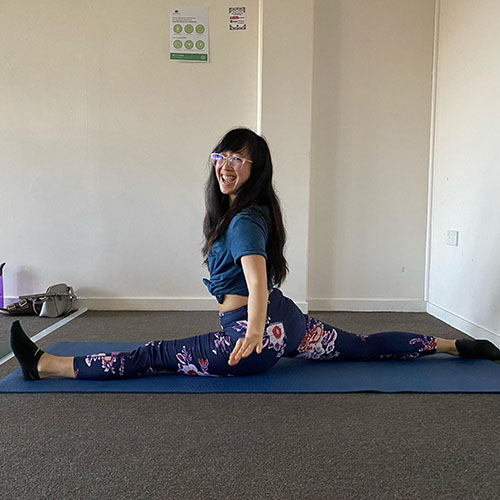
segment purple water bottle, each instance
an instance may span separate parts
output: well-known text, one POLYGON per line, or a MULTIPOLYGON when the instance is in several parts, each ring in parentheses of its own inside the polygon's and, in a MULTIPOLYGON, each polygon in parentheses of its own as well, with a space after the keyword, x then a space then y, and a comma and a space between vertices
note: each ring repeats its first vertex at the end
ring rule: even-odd
POLYGON ((2 263, 0 266, 0 308, 4 308, 4 303, 3 284, 3 267, 4 267, 6 263, 2 263))

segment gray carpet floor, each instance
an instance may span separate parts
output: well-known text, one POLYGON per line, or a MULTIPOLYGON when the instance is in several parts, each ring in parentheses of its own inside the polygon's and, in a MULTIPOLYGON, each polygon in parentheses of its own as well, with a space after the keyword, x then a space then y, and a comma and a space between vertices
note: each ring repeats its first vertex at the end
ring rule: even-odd
MULTIPOLYGON (((428 499, 500 499, 500 394, 412 394, 353 393, 349 394, 0 394, 0 499, 79 499, 102 498, 151 499, 428 499)), ((42 349, 58 341, 138 341, 181 338, 219 329, 218 312, 87 312, 38 342, 42 349)), ((355 334, 399 330, 451 338, 468 337, 426 313, 309 312, 314 317, 355 334)), ((30 337, 55 321, 37 318, 18 318, 30 337)), ((0 341, 6 341, 13 317, 0 319, 0 341)), ((18 367, 15 358, 0 366, 0 379, 18 367)))

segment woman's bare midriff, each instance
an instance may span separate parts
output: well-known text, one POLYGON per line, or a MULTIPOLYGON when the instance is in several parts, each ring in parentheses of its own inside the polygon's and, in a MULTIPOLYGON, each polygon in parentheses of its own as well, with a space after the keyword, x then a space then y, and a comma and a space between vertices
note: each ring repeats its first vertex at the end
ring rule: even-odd
POLYGON ((238 308, 248 304, 248 297, 234 294, 225 294, 223 299, 223 303, 219 305, 219 313, 224 313, 238 308))
POLYGON ((234 294, 225 294, 223 299, 223 303, 219 305, 219 313, 224 313, 238 308, 248 304, 248 297, 234 294))

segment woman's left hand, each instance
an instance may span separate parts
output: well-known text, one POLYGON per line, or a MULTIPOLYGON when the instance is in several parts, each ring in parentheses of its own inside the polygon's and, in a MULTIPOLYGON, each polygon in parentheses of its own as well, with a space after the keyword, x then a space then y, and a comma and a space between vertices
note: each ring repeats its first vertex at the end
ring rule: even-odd
POLYGON ((262 351, 262 347, 263 335, 258 333, 256 334, 247 334, 243 337, 239 338, 236 343, 235 347, 230 355, 228 363, 231 367, 235 365, 240 361, 242 357, 244 358, 248 356, 255 350, 259 355, 262 351))

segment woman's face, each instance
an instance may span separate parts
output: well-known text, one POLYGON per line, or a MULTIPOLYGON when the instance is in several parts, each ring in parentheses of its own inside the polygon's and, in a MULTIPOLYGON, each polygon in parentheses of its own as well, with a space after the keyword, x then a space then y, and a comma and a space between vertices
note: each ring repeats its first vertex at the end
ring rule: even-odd
MULTIPOLYGON (((235 170, 228 165, 227 161, 224 161, 222 165, 218 165, 215 167, 217 179, 222 193, 229 195, 231 205, 236 197, 236 193, 245 182, 249 179, 252 167, 252 163, 245 161, 239 170, 235 170)), ((236 156, 248 160, 252 160, 252 159, 248 150, 245 146, 243 149, 236 151, 222 151, 221 154, 227 157, 236 156)))

